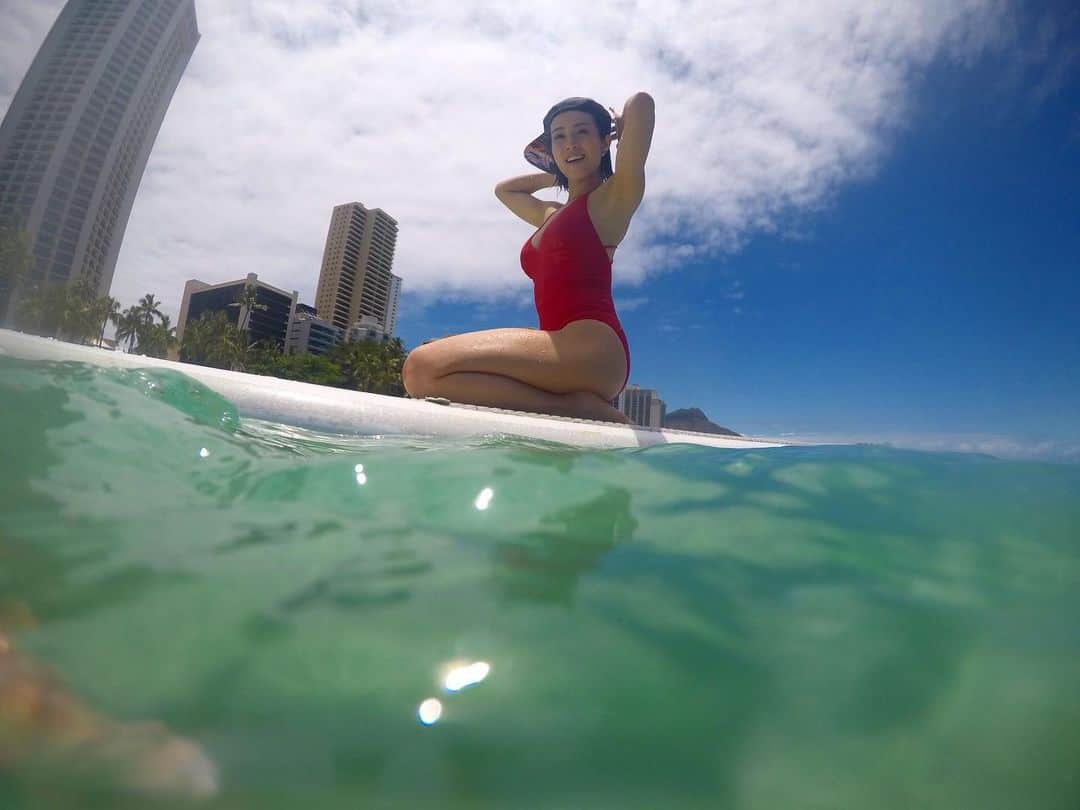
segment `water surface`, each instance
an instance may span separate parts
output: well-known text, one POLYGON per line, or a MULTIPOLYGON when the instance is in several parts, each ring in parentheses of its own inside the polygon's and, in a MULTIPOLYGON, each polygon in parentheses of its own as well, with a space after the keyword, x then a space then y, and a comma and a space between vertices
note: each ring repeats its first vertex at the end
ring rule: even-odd
MULTIPOLYGON (((729 450, 675 445, 637 450, 585 451, 496 436, 474 441, 333 436, 238 419, 231 404, 181 374, 0 360, 0 629, 96 709, 122 721, 154 719, 198 744, 218 766, 222 786, 212 808, 345 807, 1074 808, 1080 805, 1080 467, 863 446, 729 450), (477 663, 490 667, 482 681, 448 691, 446 673, 477 663), (417 710, 430 697, 442 703, 440 719, 425 726, 417 710)), ((144 804, 100 785, 92 796, 60 766, 0 776, 0 801, 12 807, 144 804)))

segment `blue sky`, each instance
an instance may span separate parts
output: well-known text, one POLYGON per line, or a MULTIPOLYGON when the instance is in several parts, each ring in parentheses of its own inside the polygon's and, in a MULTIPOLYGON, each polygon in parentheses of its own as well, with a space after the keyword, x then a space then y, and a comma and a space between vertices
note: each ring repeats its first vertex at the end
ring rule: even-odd
MULTIPOLYGON (((746 433, 888 440, 912 446, 984 449, 1006 455, 1080 459, 1080 67, 1075 38, 1061 42, 1074 50, 1070 70, 1048 91, 1043 72, 1017 75, 1016 64, 994 55, 962 70, 951 64, 934 64, 917 87, 909 120, 873 176, 837 190, 816 209, 790 214, 775 233, 757 234, 731 255, 681 266, 623 294, 621 298, 648 298, 648 305, 621 314, 634 352, 631 382, 658 389, 670 408, 700 406, 713 421, 746 433)), ((464 303, 423 307, 406 296, 403 337, 410 346, 432 335, 529 321, 528 309, 464 303)))

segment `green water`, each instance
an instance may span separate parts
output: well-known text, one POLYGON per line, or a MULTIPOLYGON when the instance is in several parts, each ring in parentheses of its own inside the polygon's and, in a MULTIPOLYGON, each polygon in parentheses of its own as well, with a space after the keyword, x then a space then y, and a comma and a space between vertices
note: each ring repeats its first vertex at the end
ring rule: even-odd
MULTIPOLYGON (((868 447, 731 450, 678 446, 622 451, 580 451, 508 439, 465 442, 323 436, 265 423, 241 423, 229 403, 177 373, 96 370, 75 364, 31 365, 0 358, 0 617, 22 617, 10 635, 20 650, 57 672, 86 703, 120 721, 153 719, 200 745, 219 770, 221 787, 210 807, 697 808, 1077 808, 1080 793, 1080 468, 868 447), (439 681, 454 661, 489 664, 485 680, 451 693, 439 681), (443 703, 439 722, 421 724, 417 707, 430 697, 443 703)), ((64 767, 10 771, 0 778, 0 803, 10 807, 147 806, 98 784, 91 797, 64 767)))

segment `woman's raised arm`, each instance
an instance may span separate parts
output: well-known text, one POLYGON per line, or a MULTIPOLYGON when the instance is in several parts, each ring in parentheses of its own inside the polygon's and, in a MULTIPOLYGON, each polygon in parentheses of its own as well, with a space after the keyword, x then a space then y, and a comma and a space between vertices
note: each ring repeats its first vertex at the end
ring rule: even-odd
POLYGON ((533 193, 542 189, 554 186, 556 182, 555 175, 544 172, 506 179, 495 186, 495 195, 503 204, 519 217, 538 228, 542 225, 551 212, 561 207, 559 203, 537 199, 533 193))
POLYGON ((653 98, 646 92, 637 92, 626 101, 622 114, 615 117, 617 132, 617 150, 612 181, 619 201, 633 210, 640 204, 645 188, 645 164, 650 148, 655 122, 655 106, 653 98))

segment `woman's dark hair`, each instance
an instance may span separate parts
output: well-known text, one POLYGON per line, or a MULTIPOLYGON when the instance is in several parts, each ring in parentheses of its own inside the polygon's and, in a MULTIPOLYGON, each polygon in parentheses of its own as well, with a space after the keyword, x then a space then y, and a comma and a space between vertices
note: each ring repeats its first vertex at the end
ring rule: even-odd
MULTIPOLYGON (((543 142, 554 162, 550 129, 553 119, 559 114, 569 111, 581 111, 590 115, 595 123, 599 137, 603 140, 612 130, 612 120, 609 112, 597 102, 591 99, 580 97, 572 97, 560 101, 550 109, 544 117, 543 142)), ((601 182, 613 175, 610 148, 601 158, 599 169, 601 182)), ((564 191, 568 190, 568 179, 556 165, 553 173, 556 179, 556 185, 564 191)))

